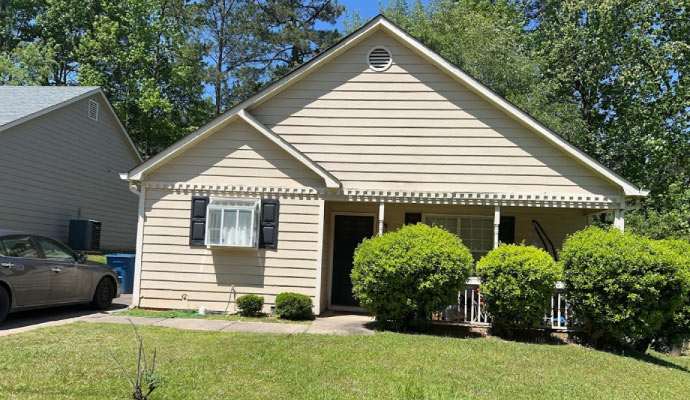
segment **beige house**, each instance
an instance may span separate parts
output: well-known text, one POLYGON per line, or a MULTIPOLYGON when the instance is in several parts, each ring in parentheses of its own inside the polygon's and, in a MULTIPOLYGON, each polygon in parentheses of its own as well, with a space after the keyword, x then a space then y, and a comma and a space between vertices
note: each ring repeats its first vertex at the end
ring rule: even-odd
POLYGON ((135 249, 138 197, 128 190, 128 185, 119 178, 119 171, 131 169, 143 161, 100 88, 96 87, 80 87, 0 86, 0 229, 22 231, 49 236, 67 242, 71 219, 91 219, 101 223, 100 247, 104 249, 135 249))
POLYGON ((555 253, 567 235, 587 225, 590 215, 614 210, 617 225, 622 228, 626 199, 644 196, 644 192, 574 147, 429 49, 380 15, 311 61, 123 176, 140 191, 134 305, 155 308, 207 307, 212 310, 234 310, 235 297, 248 293, 263 295, 269 308, 277 294, 288 290, 312 296, 316 311, 354 307, 349 276, 354 248, 365 237, 397 229, 409 222, 439 225, 457 234, 478 258, 502 241, 535 244, 555 253))

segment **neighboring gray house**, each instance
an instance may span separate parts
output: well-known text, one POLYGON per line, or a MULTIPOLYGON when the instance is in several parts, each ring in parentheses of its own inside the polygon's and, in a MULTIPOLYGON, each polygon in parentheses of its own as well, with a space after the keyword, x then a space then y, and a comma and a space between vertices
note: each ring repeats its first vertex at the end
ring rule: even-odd
POLYGON ((135 249, 138 197, 129 191, 127 183, 119 179, 118 172, 131 169, 142 161, 139 154, 100 88, 96 87, 30 87, 0 86, 0 229, 21 230, 53 237, 67 242, 70 218, 92 219, 102 222, 101 249, 135 249))

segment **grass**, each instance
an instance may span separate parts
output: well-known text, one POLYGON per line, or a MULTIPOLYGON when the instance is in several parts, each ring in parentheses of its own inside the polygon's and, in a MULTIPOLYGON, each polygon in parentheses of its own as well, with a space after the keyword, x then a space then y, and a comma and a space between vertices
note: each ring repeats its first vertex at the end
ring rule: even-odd
POLYGON ((88 260, 105 264, 107 264, 106 256, 104 255, 100 255, 90 254, 86 256, 88 260))
POLYGON ((195 310, 167 310, 161 311, 138 308, 114 313, 116 315, 138 317, 169 318, 192 318, 220 320, 256 322, 270 322, 294 324, 311 324, 311 321, 293 321, 281 319, 274 315, 268 315, 261 317, 246 317, 235 314, 228 315, 224 314, 213 313, 201 315, 195 310))
MULTIPOLYGON (((164 380, 163 386, 154 393, 154 399, 198 399, 221 398, 262 399, 455 399, 485 398, 502 399, 686 399, 690 385, 690 360, 657 354, 635 358, 566 345, 527 344, 490 339, 462 339, 424 335, 381 333, 369 336, 283 335, 212 332, 192 332, 160 327, 140 326, 139 331, 149 352, 157 347, 159 360, 158 368, 164 380)), ((0 397, 23 399, 92 398, 105 399, 128 398, 128 385, 106 354, 106 346, 127 368, 134 368, 135 348, 131 326, 80 322, 0 338, 0 368, 3 376, 0 382, 0 397)))

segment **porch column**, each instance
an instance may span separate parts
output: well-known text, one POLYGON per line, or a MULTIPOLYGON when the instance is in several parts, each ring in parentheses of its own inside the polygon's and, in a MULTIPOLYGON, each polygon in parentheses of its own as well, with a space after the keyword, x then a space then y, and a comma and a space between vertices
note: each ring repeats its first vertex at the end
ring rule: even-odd
POLYGON ((384 232, 384 215, 385 209, 384 202, 380 202, 379 204, 378 223, 378 235, 382 235, 384 232))
POLYGON ((615 210, 614 211, 614 227, 622 231, 624 231, 625 227, 625 223, 624 219, 625 215, 625 210, 623 209, 617 209, 615 210))
POLYGON ((495 206, 494 217, 494 248, 497 248, 499 244, 499 240, 500 218, 500 206, 495 206))

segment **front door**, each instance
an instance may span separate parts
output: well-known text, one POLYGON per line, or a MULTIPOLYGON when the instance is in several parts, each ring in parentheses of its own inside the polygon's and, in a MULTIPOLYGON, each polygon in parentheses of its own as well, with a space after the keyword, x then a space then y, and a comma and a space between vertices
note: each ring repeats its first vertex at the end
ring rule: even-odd
POLYGON ((374 229, 374 216, 344 215, 336 215, 335 218, 333 242, 333 269, 331 299, 332 305, 353 306, 358 306, 359 304, 352 294, 352 284, 350 276, 353 265, 353 257, 355 249, 364 239, 372 236, 374 229))

